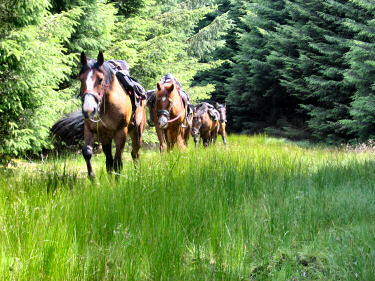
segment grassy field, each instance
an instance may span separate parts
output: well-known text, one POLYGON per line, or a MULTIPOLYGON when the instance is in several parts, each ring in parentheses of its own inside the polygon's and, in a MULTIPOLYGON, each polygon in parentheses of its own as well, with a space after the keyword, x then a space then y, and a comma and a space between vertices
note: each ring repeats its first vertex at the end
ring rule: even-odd
POLYGON ((85 165, 81 155, 43 163, 21 164, 15 169, 0 170, 0 280, 283 280, 375 280, 375 155, 367 152, 354 153, 341 150, 315 147, 306 148, 281 140, 258 136, 232 136, 228 138, 229 145, 226 149, 220 141, 215 147, 194 149, 192 144, 186 152, 159 153, 143 150, 138 169, 134 169, 127 152, 122 176, 106 175, 103 155, 96 156, 93 162, 97 176, 94 184, 86 178, 85 165))

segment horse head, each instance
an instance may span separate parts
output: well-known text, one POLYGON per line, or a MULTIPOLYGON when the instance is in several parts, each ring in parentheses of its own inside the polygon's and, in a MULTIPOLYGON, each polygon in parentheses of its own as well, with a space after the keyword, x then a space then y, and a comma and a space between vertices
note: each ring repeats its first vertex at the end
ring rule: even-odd
POLYGON ((176 121, 180 118, 183 112, 183 103, 180 95, 177 89, 177 87, 173 81, 165 83, 161 84, 162 83, 157 83, 155 108, 157 113, 158 122, 158 126, 162 129, 166 129, 169 123, 176 121))
POLYGON ((196 107, 195 109, 194 107, 193 116, 192 125, 191 134, 195 141, 196 142, 198 141, 198 137, 200 130, 200 129, 202 125, 202 120, 200 115, 198 116, 196 107))
POLYGON ((97 61, 90 59, 89 60, 83 51, 81 54, 81 69, 78 78, 81 82, 81 90, 80 94, 82 101, 82 112, 85 118, 92 118, 99 114, 101 104, 105 94, 105 89, 111 84, 112 80, 111 70, 104 61, 104 57, 102 52, 99 52, 97 59, 97 61))
POLYGON ((225 123, 227 122, 226 115, 226 103, 222 104, 216 103, 216 108, 220 114, 220 123, 225 123))

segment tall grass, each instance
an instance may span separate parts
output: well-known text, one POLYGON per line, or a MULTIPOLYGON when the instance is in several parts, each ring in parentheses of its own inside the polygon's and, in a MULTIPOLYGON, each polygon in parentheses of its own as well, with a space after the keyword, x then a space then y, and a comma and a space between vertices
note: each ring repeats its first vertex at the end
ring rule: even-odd
POLYGON ((375 280, 375 165, 373 155, 365 153, 350 153, 334 149, 316 148, 303 148, 285 141, 264 137, 231 136, 227 149, 221 143, 207 149, 194 149, 192 145, 184 152, 175 151, 161 155, 156 152, 143 152, 138 168, 127 158, 120 176, 108 175, 105 171, 104 157, 100 155, 93 159, 97 177, 93 183, 86 178, 84 161, 81 156, 0 172, 0 279, 5 280, 298 280, 375 280))

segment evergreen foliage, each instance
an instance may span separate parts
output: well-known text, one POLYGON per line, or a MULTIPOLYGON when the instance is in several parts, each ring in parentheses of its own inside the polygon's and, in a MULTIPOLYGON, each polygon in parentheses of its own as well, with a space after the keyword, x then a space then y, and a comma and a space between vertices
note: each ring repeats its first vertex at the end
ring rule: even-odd
MULTIPOLYGON (((129 61, 132 75, 148 89, 153 89, 161 76, 170 73, 176 76, 193 101, 208 100, 226 103, 230 130, 244 133, 265 132, 291 138, 311 137, 318 141, 337 143, 358 139, 362 141, 375 137, 375 78, 374 46, 375 32, 375 4, 371 1, 359 0, 297 1, 285 0, 160 0, 48 0, 22 1, 0 0, 0 91, 0 155, 17 155, 52 147, 48 133, 49 126, 62 115, 80 106, 75 97, 79 90, 78 82, 73 78, 77 73, 78 55, 82 50, 94 57, 102 49, 107 59, 121 59, 129 61)), ((153 140, 151 131, 146 134, 146 140, 153 140)))
MULTIPOLYGON (((220 43, 219 37, 221 33, 220 28, 226 21, 225 17, 219 18, 202 30, 198 26, 198 22, 216 9, 216 1, 172 0, 159 1, 151 0, 128 1, 124 0, 113 1, 101 0, 59 0, 15 1, 0 0, 0 7, 5 8, 0 18, 0 28, 2 32, 0 39, 0 78, 2 82, 0 86, 1 99, 0 104, 0 155, 16 155, 28 152, 37 153, 43 149, 52 147, 48 133, 51 125, 63 114, 79 106, 79 102, 75 98, 79 90, 78 82, 73 78, 77 73, 77 56, 82 50, 94 57, 98 50, 105 50, 106 59, 113 58, 127 60, 131 66, 131 73, 148 88, 154 88, 159 78, 168 72, 173 73, 179 80, 194 100, 207 97, 213 89, 212 85, 189 88, 190 82, 198 69, 206 69, 210 65, 198 62, 198 57, 209 52, 220 43)), ((146 133, 145 141, 156 138, 146 133)))
POLYGON ((37 152, 48 145, 48 127, 53 124, 55 118, 60 115, 63 109, 60 104, 65 104, 70 97, 66 92, 57 92, 58 86, 69 75, 72 57, 64 54, 65 50, 62 43, 68 39, 73 31, 76 22, 83 12, 79 9, 74 9, 60 15, 49 15, 42 8, 47 8, 45 1, 33 1, 36 8, 25 9, 22 5, 16 6, 19 10, 15 10, 13 25, 8 22, 8 28, 1 37, 0 42, 0 94, 0 154, 11 154, 15 155, 25 151, 37 152), (25 17, 21 20, 17 17, 25 17))
POLYGON ((276 63, 266 60, 272 51, 273 35, 277 24, 285 23, 286 17, 284 7, 284 1, 255 1, 250 5, 246 6, 249 12, 243 18, 242 22, 243 26, 240 28, 239 49, 234 58, 234 63, 231 77, 227 79, 228 83, 226 87, 228 94, 226 99, 231 110, 234 125, 233 128, 237 130, 243 130, 246 132, 257 132, 269 125, 276 125, 277 121, 284 115, 282 111, 290 105, 287 101, 287 97, 284 89, 280 86, 279 79, 278 68, 276 63))
POLYGON ((352 84, 355 88, 355 92, 352 96, 352 101, 350 104, 350 118, 346 119, 341 122, 352 133, 362 141, 375 138, 375 88, 374 84, 375 78, 375 23, 374 19, 375 11, 375 3, 361 0, 353 0, 352 2, 360 7, 362 10, 367 11, 366 15, 345 21, 345 25, 357 35, 350 41, 350 51, 345 55, 350 67, 345 71, 345 76, 347 83, 352 84))

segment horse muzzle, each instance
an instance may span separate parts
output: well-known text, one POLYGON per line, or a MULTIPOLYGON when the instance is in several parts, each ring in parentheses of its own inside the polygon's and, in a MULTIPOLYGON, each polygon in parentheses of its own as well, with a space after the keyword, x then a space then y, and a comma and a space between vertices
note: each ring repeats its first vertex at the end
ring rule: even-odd
POLYGON ((192 128, 191 133, 192 137, 197 138, 199 134, 199 130, 195 128, 192 128))
POLYGON ((93 118, 98 112, 98 106, 99 106, 97 101, 93 95, 86 95, 84 99, 84 101, 82 105, 82 112, 85 118, 93 118))
POLYGON ((91 111, 86 111, 82 110, 82 112, 85 118, 91 118, 89 119, 95 118, 96 114, 97 116, 97 112, 96 108, 91 111))
POLYGON ((168 126, 168 122, 170 114, 169 111, 165 110, 159 110, 157 111, 158 119, 158 124, 161 129, 166 129, 168 126))
POLYGON ((158 120, 158 124, 161 129, 166 129, 168 126, 168 118, 166 116, 162 115, 163 116, 160 116, 158 120))

